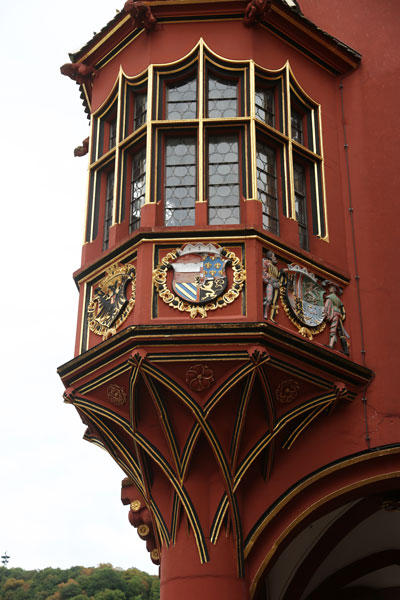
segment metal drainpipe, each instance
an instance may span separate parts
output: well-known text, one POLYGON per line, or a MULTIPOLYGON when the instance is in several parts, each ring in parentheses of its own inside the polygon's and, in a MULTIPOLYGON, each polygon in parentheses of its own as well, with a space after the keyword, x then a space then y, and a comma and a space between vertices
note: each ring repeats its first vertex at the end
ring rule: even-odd
MULTIPOLYGON (((356 244, 354 220, 354 210, 352 200, 352 194, 350 173, 349 160, 349 150, 345 120, 344 104, 343 91, 344 85, 342 80, 339 85, 341 102, 342 122, 344 142, 345 158, 349 206, 348 211, 349 211, 351 227, 351 233, 355 274, 358 308, 360 327, 361 349, 362 362, 363 366, 366 366, 366 356, 363 321, 360 288, 360 278, 358 269, 358 265, 356 244)), ((365 433, 365 437, 368 448, 370 448, 370 438, 368 426, 367 411, 367 399, 366 392, 367 388, 371 382, 369 382, 365 388, 362 400, 364 408, 365 433)))

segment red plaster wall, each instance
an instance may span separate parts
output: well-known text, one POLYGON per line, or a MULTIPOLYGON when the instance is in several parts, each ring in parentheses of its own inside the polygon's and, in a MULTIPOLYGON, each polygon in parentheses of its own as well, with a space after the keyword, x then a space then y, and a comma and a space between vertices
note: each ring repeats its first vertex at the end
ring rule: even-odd
MULTIPOLYGON (((400 174, 396 149, 398 142, 398 129, 397 118, 400 93, 399 66, 400 52, 398 38, 400 27, 400 10, 397 0, 378 2, 371 0, 336 0, 333 4, 316 0, 301 0, 301 7, 305 15, 319 26, 357 50, 362 54, 361 68, 343 80, 345 120, 347 134, 358 268, 360 279, 361 301, 364 331, 366 364, 376 372, 376 377, 368 391, 368 423, 372 446, 399 441, 399 409, 397 387, 397 377, 400 347, 399 343, 398 308, 399 283, 397 277, 399 254, 400 219, 399 200, 400 174)), ((346 215, 344 232, 349 250, 349 263, 353 278, 356 274, 351 239, 350 218, 346 215)), ((343 152, 341 156, 342 192, 346 204, 348 197, 345 162, 343 152)))

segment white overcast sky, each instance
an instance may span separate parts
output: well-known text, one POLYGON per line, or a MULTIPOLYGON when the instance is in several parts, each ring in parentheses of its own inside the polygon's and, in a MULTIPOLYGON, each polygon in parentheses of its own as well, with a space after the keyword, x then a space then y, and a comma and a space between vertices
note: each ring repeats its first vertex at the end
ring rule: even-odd
POLYGON ((158 570, 151 562, 145 548, 127 519, 128 508, 120 503, 120 483, 124 474, 106 453, 82 439, 84 427, 73 407, 62 403, 63 388, 55 369, 73 357, 78 295, 71 275, 80 265, 85 200, 87 157, 73 158, 73 150, 89 133, 88 123, 79 96, 79 88, 74 82, 60 74, 59 67, 69 61, 68 52, 79 49, 123 7, 124 0, 70 0, 66 4, 49 0, 20 0, 2 3, 0 26, 1 64, 1 141, 0 145, 1 201, 1 280, 0 309, 1 363, 0 391, 0 553, 7 551, 10 556, 9 567, 40 569, 48 566, 65 568, 74 565, 94 566, 104 561, 123 568, 134 566, 155 574, 158 570))

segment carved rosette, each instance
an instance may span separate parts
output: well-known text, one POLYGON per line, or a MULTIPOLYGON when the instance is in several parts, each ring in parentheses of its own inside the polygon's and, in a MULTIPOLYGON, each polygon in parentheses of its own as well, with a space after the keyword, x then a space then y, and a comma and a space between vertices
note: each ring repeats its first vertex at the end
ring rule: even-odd
POLYGON ((196 391, 203 391, 210 388, 214 381, 214 376, 213 371, 206 366, 201 364, 197 364, 187 370, 186 375, 186 381, 191 388, 196 391))
POLYGON ((116 406, 123 406, 127 401, 127 395, 124 389, 120 386, 115 384, 111 384, 107 389, 107 393, 110 403, 116 406))
POLYGON ((281 382, 276 389, 276 397, 279 402, 283 404, 288 404, 295 400, 297 397, 300 389, 300 385, 296 381, 292 379, 288 379, 281 382))

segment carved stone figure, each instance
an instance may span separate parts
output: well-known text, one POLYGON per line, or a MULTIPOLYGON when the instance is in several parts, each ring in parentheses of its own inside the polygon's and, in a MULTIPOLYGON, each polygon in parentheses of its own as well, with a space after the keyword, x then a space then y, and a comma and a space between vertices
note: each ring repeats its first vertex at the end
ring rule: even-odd
POLYGON ((74 154, 75 158, 77 156, 79 157, 84 156, 88 153, 89 141, 89 136, 82 141, 82 145, 75 148, 74 150, 74 154))
POLYGON ((138 27, 142 26, 148 31, 152 30, 156 24, 156 19, 152 13, 151 8, 143 2, 139 1, 127 0, 124 6, 124 11, 129 14, 134 23, 134 27, 138 27))
POLYGON ((265 19, 271 7, 271 0, 251 0, 247 5, 245 10, 244 23, 247 26, 252 26, 265 19))
POLYGON ((324 311, 325 318, 330 324, 330 330, 329 347, 334 348, 338 337, 340 338, 343 352, 347 355, 349 354, 349 336, 344 327, 343 322, 346 315, 344 306, 337 294, 338 288, 334 285, 330 285, 328 289, 328 293, 325 298, 324 311))
POLYGON ((96 69, 90 65, 86 65, 82 63, 66 63, 60 67, 61 74, 69 77, 73 80, 80 84, 86 83, 96 76, 96 69))
POLYGON ((263 259, 263 281, 266 285, 264 301, 264 318, 266 319, 270 318, 271 321, 274 321, 274 317, 278 309, 277 301, 279 293, 279 289, 280 285, 279 280, 279 272, 277 266, 277 260, 275 254, 271 251, 267 251, 267 259, 263 259))

